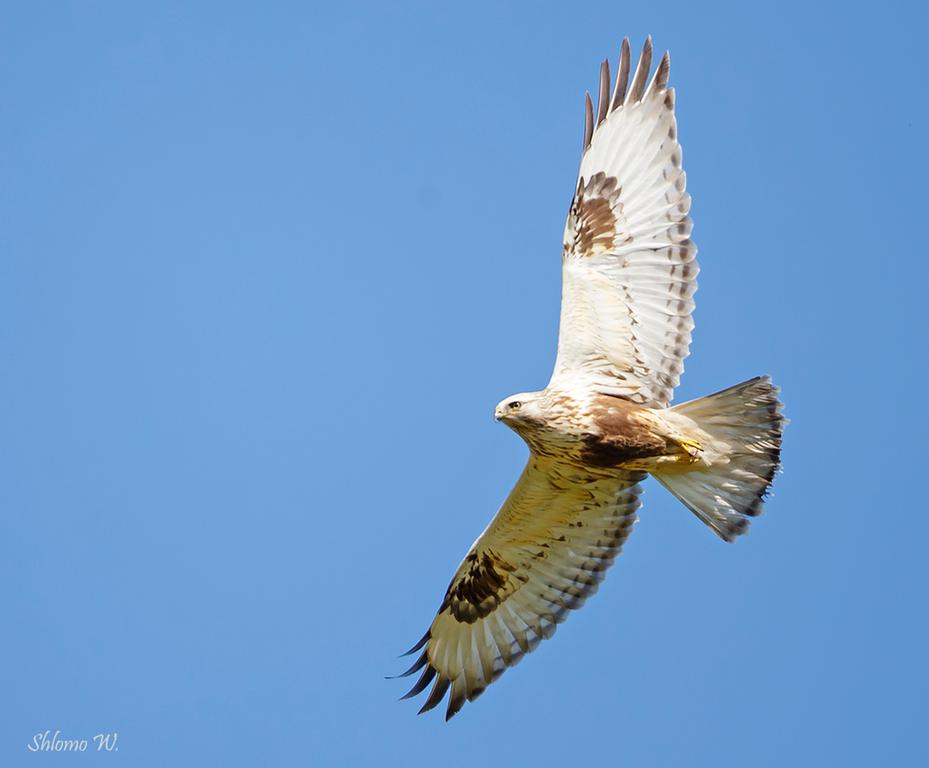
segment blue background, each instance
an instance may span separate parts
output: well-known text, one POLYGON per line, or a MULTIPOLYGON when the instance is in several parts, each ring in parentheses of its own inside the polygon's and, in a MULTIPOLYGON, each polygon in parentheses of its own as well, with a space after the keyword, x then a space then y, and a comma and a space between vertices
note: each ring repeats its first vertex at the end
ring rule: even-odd
POLYGON ((914 5, 633 3, 363 5, 41 2, 4 5, 0 36, 0 577, 3 581, 0 764, 110 762, 129 765, 554 764, 601 761, 632 766, 926 765, 927 587, 925 233, 926 20, 914 5), (689 399, 768 371, 782 387, 790 424, 775 495, 747 538, 726 546, 651 480, 639 526, 600 592, 543 646, 449 724, 396 700, 406 683, 382 679, 406 666, 397 656, 427 628, 456 564, 514 483, 527 452, 517 437, 491 420, 493 404, 510 393, 545 386, 554 356, 560 289, 560 236, 579 160, 583 90, 595 88, 598 63, 629 34, 637 51, 646 33, 669 50, 702 268, 694 343, 677 399, 689 399), (45 728, 73 738, 118 731, 119 754, 42 758, 25 748, 45 728))

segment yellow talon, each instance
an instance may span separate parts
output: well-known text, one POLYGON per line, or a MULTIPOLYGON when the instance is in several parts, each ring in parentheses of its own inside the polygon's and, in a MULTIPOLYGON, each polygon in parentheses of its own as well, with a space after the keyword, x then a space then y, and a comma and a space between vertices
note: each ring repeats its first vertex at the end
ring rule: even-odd
POLYGON ((680 446, 683 448, 690 458, 691 461, 696 461, 703 450, 703 446, 698 441, 685 438, 679 441, 680 446))

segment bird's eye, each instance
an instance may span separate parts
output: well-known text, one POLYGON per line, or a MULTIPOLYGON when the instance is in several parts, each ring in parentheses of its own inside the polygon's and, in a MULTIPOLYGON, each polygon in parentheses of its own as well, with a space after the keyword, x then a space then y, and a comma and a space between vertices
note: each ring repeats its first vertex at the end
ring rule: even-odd
POLYGON ((521 402, 519 401, 513 401, 508 404, 508 408, 515 410, 519 409, 521 406, 521 402))

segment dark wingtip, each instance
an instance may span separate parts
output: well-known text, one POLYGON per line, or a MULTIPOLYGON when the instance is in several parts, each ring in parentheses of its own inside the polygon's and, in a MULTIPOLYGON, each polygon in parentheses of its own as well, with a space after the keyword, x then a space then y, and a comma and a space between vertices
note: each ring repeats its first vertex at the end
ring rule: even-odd
POLYGON ((435 668, 430 665, 426 667, 421 676, 408 692, 399 699, 402 701, 414 697, 423 691, 437 674, 435 668))
POLYGON ((590 145, 593 133, 593 110, 591 98, 589 92, 585 92, 585 124, 583 150, 586 151, 590 145))
POLYGON ((429 640, 431 636, 431 631, 427 631, 421 639, 410 649, 404 653, 400 654, 399 658, 411 655, 416 652, 421 650, 429 640))
POLYGON ((622 42, 616 80, 611 105, 611 110, 614 110, 623 105, 625 98, 630 68, 631 50, 628 37, 625 37, 622 42))
POLYGON ((609 110, 610 98, 610 73, 608 60, 604 60, 601 64, 598 96, 596 126, 599 127, 606 118, 609 110))
POLYGON ((445 721, 447 722, 456 714, 461 710, 466 700, 465 692, 463 688, 456 690, 453 686, 449 699, 445 715, 445 721))
POLYGON ((427 651, 424 650, 422 654, 417 659, 407 670, 399 674, 391 676, 387 676, 386 679, 397 679, 410 676, 423 667, 428 661, 428 656, 427 651))
POLYGON ((651 67, 652 54, 653 50, 650 34, 646 38, 634 75, 632 85, 630 89, 629 98, 633 103, 641 100, 643 96, 648 74, 651 67))
POLYGON ((670 68, 670 55, 666 50, 656 70, 648 89, 649 93, 653 90, 659 91, 665 89, 669 80, 670 68))
MULTIPOLYGON (((442 676, 438 676, 431 692, 428 698, 417 714, 422 714, 432 709, 439 704, 444 697, 450 685, 450 680, 442 676)), ((427 668, 432 670, 432 667, 427 668)))

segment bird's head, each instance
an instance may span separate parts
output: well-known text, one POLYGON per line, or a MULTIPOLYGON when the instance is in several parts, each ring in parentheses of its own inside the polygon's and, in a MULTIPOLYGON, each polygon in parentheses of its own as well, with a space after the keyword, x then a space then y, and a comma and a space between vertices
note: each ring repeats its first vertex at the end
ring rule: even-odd
POLYGON ((544 421, 543 409, 541 399, 541 393, 537 392, 530 393, 519 393, 506 398, 496 406, 494 414, 495 420, 503 422, 512 429, 518 431, 544 421))

